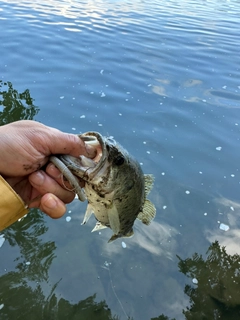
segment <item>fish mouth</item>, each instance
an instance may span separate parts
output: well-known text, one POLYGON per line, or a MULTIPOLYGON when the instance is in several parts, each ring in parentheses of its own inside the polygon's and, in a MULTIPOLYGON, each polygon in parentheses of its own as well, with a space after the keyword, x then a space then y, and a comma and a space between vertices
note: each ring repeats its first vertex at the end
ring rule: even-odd
POLYGON ((60 160, 73 172, 73 174, 87 181, 91 180, 101 172, 104 168, 107 162, 108 154, 106 140, 100 133, 92 131, 82 134, 78 135, 80 139, 84 141, 86 145, 87 144, 95 147, 97 151, 96 156, 92 159, 88 158, 84 156, 75 157, 68 155, 63 155, 59 156, 60 160))

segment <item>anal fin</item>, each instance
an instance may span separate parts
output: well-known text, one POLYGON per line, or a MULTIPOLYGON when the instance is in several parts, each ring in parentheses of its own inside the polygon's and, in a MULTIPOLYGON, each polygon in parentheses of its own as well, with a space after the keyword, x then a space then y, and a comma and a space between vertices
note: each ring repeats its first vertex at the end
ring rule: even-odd
POLYGON ((100 222, 97 222, 95 226, 91 232, 93 232, 98 231, 102 229, 106 228, 108 227, 104 225, 100 222))

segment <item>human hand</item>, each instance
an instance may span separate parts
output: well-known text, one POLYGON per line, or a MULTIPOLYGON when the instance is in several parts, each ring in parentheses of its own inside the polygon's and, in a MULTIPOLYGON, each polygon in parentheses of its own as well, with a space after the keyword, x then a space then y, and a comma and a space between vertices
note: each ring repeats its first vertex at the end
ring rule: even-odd
POLYGON ((0 173, 3 177, 20 196, 30 207, 38 207, 53 218, 59 218, 65 213, 66 209, 65 204, 70 202, 75 198, 75 193, 66 189, 63 183, 62 175, 56 167, 52 164, 48 164, 45 171, 41 169, 48 161, 50 155, 55 154, 68 154, 75 156, 84 155, 91 158, 95 156, 95 150, 88 145, 85 145, 83 141, 76 135, 64 133, 58 130, 30 120, 22 120, 5 125, 0 127, 0 173))

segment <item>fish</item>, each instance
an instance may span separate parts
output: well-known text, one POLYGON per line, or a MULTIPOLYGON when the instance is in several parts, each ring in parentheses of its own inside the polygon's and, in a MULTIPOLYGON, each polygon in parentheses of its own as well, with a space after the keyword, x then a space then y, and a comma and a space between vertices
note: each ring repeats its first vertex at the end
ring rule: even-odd
POLYGON ((96 157, 91 159, 84 156, 74 157, 70 155, 62 155, 58 156, 59 160, 68 168, 73 175, 82 179, 85 183, 84 190, 88 203, 82 224, 87 223, 90 217, 94 215, 97 221, 95 226, 92 232, 107 228, 112 229, 113 233, 108 243, 122 237, 130 237, 134 235, 133 226, 136 219, 141 220, 145 225, 149 225, 156 215, 156 209, 153 203, 147 197, 153 186, 154 178, 153 174, 144 174, 138 161, 132 156, 118 143, 111 137, 106 137, 95 131, 91 131, 77 136, 87 144, 93 145, 97 151, 96 157))

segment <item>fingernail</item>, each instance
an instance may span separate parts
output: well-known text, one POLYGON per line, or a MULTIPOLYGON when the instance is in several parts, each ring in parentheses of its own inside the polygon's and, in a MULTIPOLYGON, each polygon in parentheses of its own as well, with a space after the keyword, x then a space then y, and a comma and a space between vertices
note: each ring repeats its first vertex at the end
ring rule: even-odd
POLYGON ((44 204, 44 206, 48 208, 49 209, 55 209, 57 206, 57 202, 53 195, 48 195, 47 199, 45 199, 44 204))
POLYGON ((31 182, 35 184, 36 185, 41 186, 44 182, 45 178, 42 172, 40 171, 36 171, 38 172, 33 172, 35 173, 31 174, 30 178, 31 182))
POLYGON ((92 146, 88 144, 85 144, 86 151, 89 158, 94 158, 96 156, 97 152, 97 150, 92 146))
POLYGON ((47 168, 46 170, 51 176, 52 177, 56 179, 60 178, 62 177, 62 173, 58 171, 60 170, 56 168, 54 164, 50 163, 47 168))

